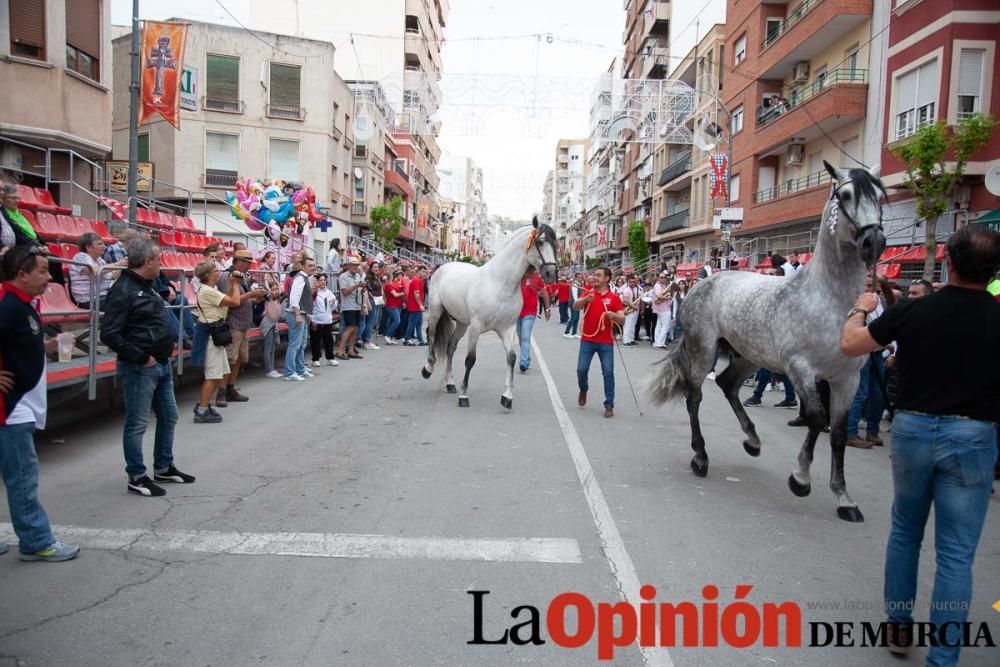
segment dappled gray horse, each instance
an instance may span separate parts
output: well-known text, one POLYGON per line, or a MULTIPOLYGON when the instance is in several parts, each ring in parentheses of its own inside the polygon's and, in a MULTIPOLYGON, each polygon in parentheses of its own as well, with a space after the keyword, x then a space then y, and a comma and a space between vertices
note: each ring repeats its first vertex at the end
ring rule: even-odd
POLYGON ((809 429, 788 483, 795 496, 806 496, 811 492, 810 467, 817 438, 827 420, 818 389, 818 382, 828 382, 832 456, 830 486, 838 501, 838 516, 846 521, 863 521, 863 514, 847 494, 844 472, 847 414, 858 387, 864 357, 849 357, 840 352, 840 336, 845 317, 864 288, 865 264, 875 264, 885 246, 881 223, 883 188, 876 169, 837 169, 823 162, 833 181, 830 198, 823 214, 815 254, 807 266, 789 278, 734 271, 718 273, 694 287, 682 304, 683 335, 679 342, 655 368, 649 391, 657 404, 684 395, 692 429, 692 470, 699 476, 707 475, 708 459, 698 417, 703 382, 712 364, 716 348, 732 352, 732 362, 716 379, 747 437, 742 444, 749 455, 759 456, 761 444, 754 425, 740 401, 738 394, 744 380, 760 367, 787 374, 801 399, 809 429))
POLYGON ((522 279, 530 265, 540 270, 541 279, 549 284, 557 279, 557 239, 553 229, 534 218, 532 225, 517 229, 494 257, 481 267, 461 262, 449 262, 436 270, 430 282, 427 325, 428 339, 428 358, 421 371, 424 378, 431 378, 438 356, 446 356, 445 387, 450 394, 456 392, 452 371, 452 359, 460 340, 468 330, 469 337, 464 376, 459 397, 459 407, 469 407, 468 388, 470 373, 475 363, 478 338, 485 331, 495 331, 502 341, 506 352, 506 385, 500 400, 504 408, 512 408, 514 367, 517 357, 515 338, 515 325, 523 304, 520 286, 522 279))

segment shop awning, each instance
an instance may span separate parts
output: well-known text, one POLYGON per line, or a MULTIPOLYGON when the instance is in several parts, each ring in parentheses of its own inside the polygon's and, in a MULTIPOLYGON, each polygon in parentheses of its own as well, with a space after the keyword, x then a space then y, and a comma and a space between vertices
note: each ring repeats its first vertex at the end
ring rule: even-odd
POLYGON ((1000 231, 1000 207, 983 215, 971 221, 974 224, 983 224, 995 230, 1000 231))
MULTIPOLYGON (((926 245, 918 245, 906 247, 900 251, 896 251, 888 257, 885 255, 890 251, 888 250, 883 254, 882 258, 892 263, 919 263, 923 262, 927 253, 926 245)), ((940 243, 936 245, 935 256, 935 261, 940 262, 944 260, 945 252, 945 245, 940 243)))

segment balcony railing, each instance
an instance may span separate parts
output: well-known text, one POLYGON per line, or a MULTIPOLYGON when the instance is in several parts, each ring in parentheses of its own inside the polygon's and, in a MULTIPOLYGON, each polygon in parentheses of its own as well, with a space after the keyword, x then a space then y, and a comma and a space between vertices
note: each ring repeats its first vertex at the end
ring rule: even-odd
POLYGON ((218 187, 231 188, 235 186, 238 176, 236 171, 231 171, 210 169, 206 169, 204 177, 205 185, 211 187, 218 187))
POLYGON ((659 177, 657 182, 657 186, 662 186, 690 171, 691 167, 691 151, 685 151, 673 162, 665 168, 664 168, 659 177))
POLYGON ((767 32, 764 39, 761 43, 761 50, 765 49, 776 41, 785 33, 821 2, 823 0, 805 0, 797 5, 777 28, 767 32))
POLYGON ((231 100, 206 97, 202 97, 202 105, 204 109, 229 113, 243 113, 245 105, 241 100, 229 99, 231 100))
POLYGON ((352 214, 363 215, 365 214, 365 206, 364 202, 355 202, 352 206, 351 210, 352 214))
POLYGON ((300 121, 305 119, 305 109, 298 106, 291 106, 266 104, 266 114, 268 117, 300 121))
POLYGON ((789 179, 784 182, 773 187, 754 192, 753 203, 763 203, 778 197, 794 193, 821 185, 830 182, 830 176, 828 172, 824 170, 796 179, 789 179))
POLYGON ((803 104, 816 95, 833 86, 840 84, 865 84, 867 80, 867 70, 861 69, 837 69, 826 73, 825 77, 819 78, 810 85, 798 90, 788 99, 783 98, 773 106, 758 116, 758 128, 771 122, 782 115, 803 104))
POLYGON ((408 179, 409 178, 405 170, 400 165, 396 164, 393 167, 394 171, 398 174, 404 179, 408 179))
POLYGON ((656 231, 657 235, 688 227, 690 210, 684 209, 668 215, 660 219, 656 231))

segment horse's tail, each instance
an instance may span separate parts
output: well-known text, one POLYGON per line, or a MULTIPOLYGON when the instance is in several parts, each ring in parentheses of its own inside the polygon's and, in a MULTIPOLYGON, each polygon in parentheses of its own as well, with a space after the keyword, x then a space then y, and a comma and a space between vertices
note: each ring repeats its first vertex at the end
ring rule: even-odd
POLYGON ((682 334, 678 343, 670 349, 666 357, 655 364, 647 384, 647 393, 654 404, 661 405, 671 400, 685 396, 690 386, 690 360, 686 347, 685 339, 682 334))
POLYGON ((456 328, 456 322, 442 306, 441 312, 436 324, 434 334, 434 342, 435 358, 438 359, 446 358, 449 345, 456 328))

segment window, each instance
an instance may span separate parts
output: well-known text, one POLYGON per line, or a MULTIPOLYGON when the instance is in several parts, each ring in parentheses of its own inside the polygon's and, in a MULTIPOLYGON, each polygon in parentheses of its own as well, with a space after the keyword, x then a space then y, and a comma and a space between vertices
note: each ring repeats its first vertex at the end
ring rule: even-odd
POLYGON ((9 0, 9 23, 12 55, 41 60, 45 60, 46 31, 45 0, 9 0))
POLYGON ((287 181, 299 181, 299 142, 297 141, 271 138, 269 142, 269 177, 273 179, 277 178, 287 181))
POLYGON ((304 117, 300 104, 300 89, 301 67, 297 65, 289 65, 270 62, 270 93, 267 114, 272 117, 300 120, 304 117))
POLYGON ((66 52, 67 68, 95 81, 99 79, 99 60, 101 40, 101 11, 100 0, 66 0, 66 52))
POLYGON ((985 49, 961 49, 959 63, 958 99, 957 118, 960 121, 972 115, 981 111, 981 97, 983 62, 985 53, 985 49))
POLYGON ((359 178, 355 176, 354 183, 355 183, 354 190, 354 199, 363 202, 364 196, 364 190, 365 184, 363 176, 359 178))
POLYGON ((740 175, 732 175, 730 178, 730 189, 729 197, 730 201, 738 201, 740 194, 740 175))
POLYGON ((765 44, 769 44, 780 36, 782 29, 783 19, 776 17, 766 18, 765 44))
POLYGON ((936 118, 935 110, 939 81, 939 65, 937 59, 927 63, 896 78, 896 117, 895 140, 913 135, 917 129, 934 122, 936 118))
POLYGON ((149 134, 147 133, 137 135, 137 160, 140 162, 149 162, 149 134))
POLYGON ((735 134, 742 131, 744 123, 744 114, 743 107, 741 106, 732 112, 731 125, 731 134, 735 134))
POLYGON ((205 99, 203 104, 207 110, 238 112, 242 111, 239 96, 239 75, 240 61, 238 57, 211 54, 207 54, 206 59, 205 99))
POLYGON ((420 96, 417 91, 409 90, 404 90, 403 105, 403 109, 418 109, 420 106, 420 96))
POLYGON ((828 74, 826 65, 821 66, 823 67, 818 68, 815 74, 815 88, 818 93, 825 85, 827 78, 828 74))
POLYGON ((205 171, 205 186, 228 187, 234 187, 238 172, 238 135, 211 132, 207 132, 206 136, 205 171))
POLYGON ((860 153, 860 138, 856 136, 843 141, 841 144, 841 164, 842 168, 856 168, 861 164, 858 160, 860 153))
POLYGON ((736 40, 734 47, 735 64, 738 65, 746 59, 746 35, 745 33, 736 40))
POLYGON ((859 54, 859 45, 854 45, 845 51, 845 62, 846 68, 851 75, 849 80, 853 81, 854 79, 853 75, 857 69, 859 54))
POLYGON ((406 32, 413 34, 420 34, 420 29, 419 20, 417 16, 413 15, 405 15, 405 28, 406 32))

